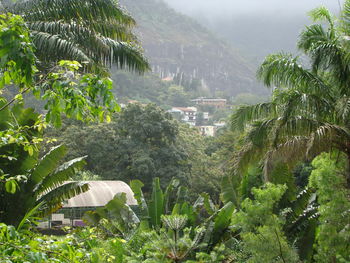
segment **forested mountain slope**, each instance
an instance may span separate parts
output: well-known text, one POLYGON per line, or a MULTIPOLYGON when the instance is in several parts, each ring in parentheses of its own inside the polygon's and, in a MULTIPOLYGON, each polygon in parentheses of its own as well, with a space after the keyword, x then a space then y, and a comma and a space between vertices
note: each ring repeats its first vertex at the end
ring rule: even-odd
POLYGON ((240 52, 228 44, 218 38, 208 30, 187 16, 177 13, 161 0, 123 0, 119 2, 131 13, 138 23, 137 33, 145 50, 145 54, 149 59, 154 72, 158 74, 162 77, 169 77, 179 73, 183 73, 187 79, 200 79, 211 90, 214 96, 216 91, 223 91, 228 95, 233 95, 244 92, 263 92, 263 89, 259 89, 255 79, 255 72, 253 66, 240 56, 240 52))

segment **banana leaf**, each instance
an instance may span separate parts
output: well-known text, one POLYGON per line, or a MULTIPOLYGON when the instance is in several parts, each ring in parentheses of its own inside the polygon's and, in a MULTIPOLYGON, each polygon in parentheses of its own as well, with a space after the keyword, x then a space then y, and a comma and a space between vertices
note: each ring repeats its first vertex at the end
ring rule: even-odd
POLYGON ((157 228, 161 226, 161 215, 164 214, 164 197, 163 192, 160 186, 160 182, 159 178, 154 178, 153 183, 153 188, 150 202, 149 203, 149 212, 150 220, 152 227, 157 228))

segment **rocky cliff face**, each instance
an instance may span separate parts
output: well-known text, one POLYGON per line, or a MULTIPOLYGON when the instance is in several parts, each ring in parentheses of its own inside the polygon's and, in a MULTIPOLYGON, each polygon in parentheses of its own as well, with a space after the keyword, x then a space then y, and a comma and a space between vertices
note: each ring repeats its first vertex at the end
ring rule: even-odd
POLYGON ((233 95, 244 92, 261 92, 255 79, 255 73, 252 65, 251 65, 240 56, 239 51, 223 41, 219 39, 212 33, 187 16, 177 13, 161 0, 123 0, 119 2, 131 13, 138 23, 137 33, 145 50, 145 54, 149 58, 153 71, 161 77, 167 77, 183 73, 190 78, 200 79, 204 85, 208 87, 214 95, 219 91, 223 91, 226 95, 233 95))

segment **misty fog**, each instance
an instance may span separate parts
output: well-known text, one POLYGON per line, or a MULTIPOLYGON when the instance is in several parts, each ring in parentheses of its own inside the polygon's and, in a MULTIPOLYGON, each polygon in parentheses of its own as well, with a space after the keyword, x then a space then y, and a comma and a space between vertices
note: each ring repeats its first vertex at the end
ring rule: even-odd
POLYGON ((207 0, 165 0, 171 7, 180 12, 188 15, 194 18, 202 24, 215 32, 220 36, 229 41, 237 48, 238 48, 251 60, 257 62, 269 53, 283 51, 296 52, 295 46, 298 35, 304 26, 312 23, 308 17, 307 12, 316 7, 323 5, 327 7, 337 15, 344 0, 296 0, 292 1, 288 0, 207 0))
POLYGON ((283 12, 287 14, 291 14, 303 13, 317 6, 322 5, 330 8, 334 11, 339 9, 343 1, 333 0, 296 0, 292 1, 288 0, 250 0, 246 1, 242 0, 173 0, 164 0, 167 2, 173 7, 189 15, 197 14, 201 14, 208 17, 212 17, 224 15, 249 15, 253 14, 258 15, 269 15, 278 12, 283 12))

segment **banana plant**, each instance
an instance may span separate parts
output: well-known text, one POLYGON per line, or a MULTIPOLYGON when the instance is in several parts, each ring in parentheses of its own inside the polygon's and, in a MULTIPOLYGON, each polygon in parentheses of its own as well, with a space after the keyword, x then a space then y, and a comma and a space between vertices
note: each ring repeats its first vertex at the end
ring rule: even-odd
POLYGON ((107 203, 104 207, 100 207, 93 211, 89 211, 84 214, 83 218, 84 222, 90 225, 95 226, 99 226, 107 236, 116 236, 120 235, 126 237, 141 222, 135 213, 130 207, 127 203, 126 193, 117 193, 112 200, 107 203))
MULTIPOLYGON (((35 158, 24 159, 20 164, 22 169, 14 169, 22 172, 22 179, 16 182, 18 186, 16 190, 9 192, 3 187, 0 188, 0 192, 2 197, 0 201, 0 221, 10 225, 18 226, 27 213, 39 204, 42 204, 38 210, 39 214, 43 216, 47 215, 55 211, 61 207, 63 202, 89 189, 88 184, 83 182, 68 182, 76 172, 82 168, 85 163, 85 157, 77 158, 66 162, 60 165, 61 161, 65 155, 67 150, 65 146, 61 145, 53 148, 45 155, 41 159, 34 162, 35 158)), ((7 173, 11 175, 11 166, 6 166, 7 173)))
POLYGON ((188 202, 185 197, 187 190, 176 181, 178 180, 174 180, 169 184, 164 194, 160 186, 159 178, 155 178, 153 182, 153 189, 150 201, 147 203, 142 192, 143 183, 137 180, 129 182, 134 194, 135 198, 138 202, 141 225, 155 229, 159 229, 163 226, 164 220, 161 219, 166 215, 179 216, 186 216, 186 226, 193 229, 196 227, 201 226, 207 230, 203 234, 202 242, 204 240, 208 247, 212 247, 216 245, 221 238, 225 237, 225 234, 230 226, 232 214, 234 212, 235 206, 232 202, 227 202, 223 207, 219 208, 215 207, 208 194, 202 193, 193 205, 188 202))
POLYGON ((161 215, 170 214, 173 210, 173 208, 177 205, 173 203, 172 199, 179 199, 174 197, 176 190, 180 188, 179 181, 175 179, 171 181, 164 192, 163 191, 160 186, 160 182, 159 178, 154 178, 152 185, 152 192, 151 197, 147 204, 142 191, 142 187, 145 185, 141 181, 137 180, 133 180, 130 182, 130 186, 134 193, 134 196, 138 203, 142 225, 146 228, 150 227, 155 229, 160 228, 162 224, 161 219, 161 215))

